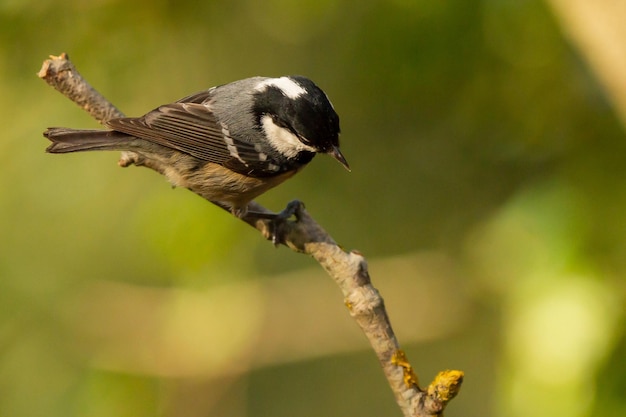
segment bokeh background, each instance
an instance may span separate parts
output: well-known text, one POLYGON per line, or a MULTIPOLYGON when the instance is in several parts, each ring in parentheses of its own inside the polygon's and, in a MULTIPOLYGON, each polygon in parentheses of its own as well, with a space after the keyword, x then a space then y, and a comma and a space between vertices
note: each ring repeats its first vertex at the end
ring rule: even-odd
POLYGON ((119 169, 116 152, 47 156, 42 132, 47 126, 97 127, 95 121, 35 76, 46 56, 67 51, 83 75, 127 115, 140 115, 161 104, 211 86, 254 75, 304 74, 327 91, 342 119, 342 149, 353 169, 351 174, 329 158, 319 157, 297 177, 259 199, 275 211, 296 197, 305 201, 310 212, 345 248, 357 248, 367 256, 375 286, 382 292, 397 333, 424 386, 439 370, 454 368, 466 371, 465 386, 446 412, 446 416, 622 416, 626 414, 626 343, 624 330, 626 254, 626 31, 626 8, 621 0, 336 0, 128 1, 110 0, 0 0, 0 324, 0 417, 8 416, 389 416, 400 415, 368 343, 349 318, 338 290, 313 260, 267 243, 252 229, 185 190, 172 190, 163 178, 144 168, 119 169))

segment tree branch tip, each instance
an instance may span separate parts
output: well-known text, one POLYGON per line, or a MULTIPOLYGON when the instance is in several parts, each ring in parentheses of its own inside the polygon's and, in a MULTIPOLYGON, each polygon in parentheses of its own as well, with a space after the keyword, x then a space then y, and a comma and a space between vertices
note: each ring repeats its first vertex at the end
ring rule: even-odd
POLYGON ((427 390, 428 395, 434 399, 441 402, 444 405, 455 397, 459 393, 464 377, 464 372, 457 370, 446 370, 438 373, 431 384, 429 386, 427 390))
POLYGON ((47 79, 51 75, 51 67, 57 66, 54 72, 58 72, 66 68, 62 67, 67 65, 68 69, 71 64, 69 60, 69 55, 63 51, 59 56, 49 55, 49 58, 44 61, 40 70, 37 74, 38 78, 47 79))
POLYGON ((48 76, 50 67, 52 65, 52 61, 49 59, 44 61, 41 68, 37 74, 38 77, 45 80, 48 76))
POLYGON ((69 56, 66 52, 62 52, 60 55, 56 56, 51 54, 50 56, 49 54, 49 59, 54 60, 58 59, 63 60, 69 60, 69 56))

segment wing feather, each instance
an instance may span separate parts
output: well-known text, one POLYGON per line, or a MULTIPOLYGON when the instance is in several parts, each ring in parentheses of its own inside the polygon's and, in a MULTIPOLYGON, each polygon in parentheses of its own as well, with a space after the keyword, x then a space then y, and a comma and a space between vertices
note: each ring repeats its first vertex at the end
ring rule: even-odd
MULTIPOLYGON (((157 144, 184 152, 204 161, 223 164, 234 158, 245 160, 245 156, 250 156, 254 160, 258 159, 258 153, 255 149, 254 145, 231 137, 227 137, 225 128, 210 109, 206 105, 195 102, 186 102, 180 101, 175 103, 161 106, 139 118, 121 118, 112 120, 106 123, 110 128, 157 144), (230 150, 226 140, 230 141, 231 149, 230 150), (236 152, 231 152, 233 145, 236 152)), ((206 100, 204 96, 200 95, 188 96, 190 100, 197 101, 206 100)))

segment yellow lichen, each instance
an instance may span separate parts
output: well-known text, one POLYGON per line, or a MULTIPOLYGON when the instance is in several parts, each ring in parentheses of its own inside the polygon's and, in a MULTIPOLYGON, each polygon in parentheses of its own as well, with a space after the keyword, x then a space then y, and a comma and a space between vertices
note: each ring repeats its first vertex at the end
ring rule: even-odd
POLYGON ((403 368, 403 379, 404 383, 407 388, 418 387, 418 380, 416 375, 411 365, 408 360, 404 351, 399 349, 392 355, 391 360, 392 364, 403 368))
POLYGON ((429 386, 427 391, 428 395, 441 402, 444 404, 448 402, 457 395, 463 382, 464 374, 462 371, 454 370, 446 370, 439 373, 429 386))

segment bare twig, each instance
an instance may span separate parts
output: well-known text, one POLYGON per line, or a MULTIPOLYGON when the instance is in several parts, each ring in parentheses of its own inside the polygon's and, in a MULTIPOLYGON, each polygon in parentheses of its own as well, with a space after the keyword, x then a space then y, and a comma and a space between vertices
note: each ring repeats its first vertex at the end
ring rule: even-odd
POLYGON ((58 57, 52 56, 44 62, 38 76, 64 95, 77 104, 99 122, 102 123, 108 119, 123 117, 123 113, 96 91, 80 74, 76 69, 65 52, 58 57))
MULTIPOLYGON (((296 206, 295 221, 286 222, 275 232, 278 236, 278 241, 294 251, 311 255, 337 283, 341 290, 350 313, 366 335, 377 356, 403 414, 408 417, 440 416, 446 405, 459 391, 464 376, 461 371, 442 371, 426 389, 421 389, 413 369, 395 337, 380 294, 371 283, 365 258, 357 251, 345 252, 331 237, 307 212, 301 204, 296 206)), ((124 115, 87 83, 78 72, 65 53, 45 61, 38 75, 60 92, 79 105, 98 121, 102 122, 114 117, 120 117, 124 115)), ((136 154, 125 152, 119 162, 123 166, 139 163, 162 173, 164 168, 155 161, 138 160, 136 154)), ((267 239, 270 235, 269 222, 255 217, 242 220, 259 230, 267 239)), ((249 206, 249 211, 272 213, 253 201, 249 206)))

